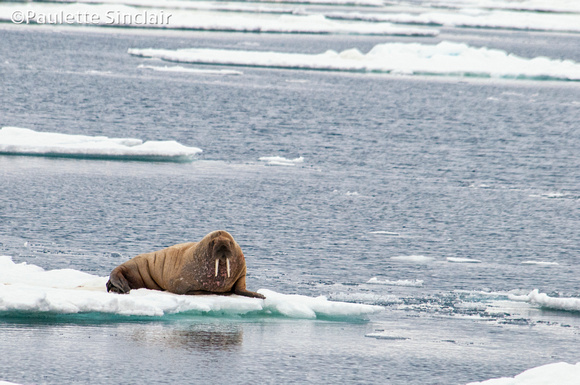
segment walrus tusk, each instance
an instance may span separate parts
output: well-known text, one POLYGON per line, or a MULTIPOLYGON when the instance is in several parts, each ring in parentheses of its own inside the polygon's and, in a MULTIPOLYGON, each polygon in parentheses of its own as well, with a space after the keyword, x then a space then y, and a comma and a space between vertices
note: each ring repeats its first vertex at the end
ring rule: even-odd
POLYGON ((229 258, 226 258, 227 275, 228 279, 230 276, 230 262, 229 258))
POLYGON ((218 275, 219 267, 219 260, 220 259, 216 258, 215 263, 215 277, 219 276, 218 275))

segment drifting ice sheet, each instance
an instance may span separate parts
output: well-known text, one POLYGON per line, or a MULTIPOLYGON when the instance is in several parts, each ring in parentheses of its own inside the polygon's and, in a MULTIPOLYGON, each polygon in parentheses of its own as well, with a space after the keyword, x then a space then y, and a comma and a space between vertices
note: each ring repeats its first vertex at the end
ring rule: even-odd
POLYGON ((202 152, 199 148, 185 146, 175 141, 150 141, 144 142, 140 139, 122 138, 110 138, 103 136, 72 135, 57 133, 39 132, 29 129, 13 127, 3 127, 0 131, 0 155, 28 155, 62 157, 132 160, 159 161, 188 162, 192 161, 195 154, 202 152))
POLYGON ((65 5, 45 3, 7 4, 0 3, 0 20, 10 22, 13 15, 23 11, 25 15, 71 15, 66 22, 50 22, 39 17, 28 19, 30 23, 67 25, 74 24, 93 26, 178 29, 213 31, 276 33, 342 34, 369 35, 432 36, 438 35, 439 31, 430 28, 397 26, 389 23, 346 22, 327 19, 322 15, 278 15, 237 12, 218 12, 176 9, 168 10, 153 8, 134 7, 116 4, 102 4, 98 5, 74 3, 65 5), (85 15, 92 15, 88 22, 85 15))
POLYGON ((380 280, 376 277, 372 277, 366 282, 369 284, 386 285, 395 286, 418 287, 422 287, 424 282, 423 280, 417 280, 419 279, 411 280, 398 280, 394 281, 390 280, 380 280))
POLYGON ((194 296, 181 295, 144 289, 133 290, 127 295, 120 295, 106 292, 105 285, 108 278, 96 276, 75 270, 67 269, 46 271, 37 266, 24 263, 16 264, 7 256, 0 256, 0 318, 4 312, 47 313, 71 314, 84 313, 104 313, 121 315, 152 316, 160 316, 187 312, 196 315, 236 315, 281 316, 291 318, 313 319, 318 318, 347 319, 363 319, 370 314, 382 311, 383 307, 377 306, 328 301, 325 297, 309 297, 298 295, 286 295, 263 289, 258 291, 267 297, 264 300, 233 295, 229 296, 206 295, 194 296))
POLYGON ((138 68, 141 69, 149 69, 160 72, 167 72, 188 73, 204 75, 208 74, 211 75, 241 75, 244 73, 240 71, 230 70, 211 70, 205 69, 187 68, 180 66, 170 66, 172 67, 165 66, 161 67, 157 66, 139 65, 138 68))
POLYGON ((515 1, 511 0, 439 0, 435 1, 430 1, 430 4, 439 7, 465 7, 491 9, 505 9, 525 11, 554 12, 573 13, 580 13, 580 3, 576 0, 519 0, 515 1))
POLYGON ((580 298, 569 298, 551 297, 544 293, 540 293, 536 288, 528 294, 520 296, 516 295, 509 295, 510 300, 526 302, 539 306, 544 309, 557 310, 576 312, 580 312, 580 298))
POLYGON ((559 362, 542 366, 527 370, 514 377, 508 378, 507 377, 487 380, 482 382, 474 382, 467 385, 552 385, 556 384, 561 385, 577 385, 580 377, 580 362, 574 365, 563 362, 559 362))
POLYGON ((293 166, 304 161, 303 157, 296 158, 292 159, 288 159, 283 157, 275 156, 271 156, 273 157, 260 157, 259 160, 265 162, 269 165, 278 166, 293 166))
POLYGON ((215 49, 186 49, 176 50, 154 49, 128 49, 129 54, 142 57, 155 58, 176 62, 276 68, 297 69, 404 74, 525 79, 554 80, 580 80, 580 64, 570 60, 558 60, 541 57, 530 59, 519 57, 497 49, 471 47, 465 44, 444 41, 436 45, 413 43, 389 43, 377 45, 365 55, 356 49, 351 49, 338 53, 331 50, 321 54, 308 54, 215 49))
POLYGON ((333 19, 399 23, 425 25, 439 25, 447 27, 465 27, 494 29, 527 30, 554 32, 580 32, 579 14, 555 14, 502 11, 467 10, 455 10, 451 12, 426 12, 418 14, 400 13, 380 13, 336 12, 326 13, 327 17, 333 19))

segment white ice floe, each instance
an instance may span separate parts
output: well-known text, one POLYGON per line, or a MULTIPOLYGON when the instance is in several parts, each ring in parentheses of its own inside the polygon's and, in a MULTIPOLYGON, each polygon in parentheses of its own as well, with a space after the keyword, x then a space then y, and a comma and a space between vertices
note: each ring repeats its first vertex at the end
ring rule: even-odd
POLYGON ((493 11, 464 9, 451 12, 435 11, 419 13, 369 13, 347 12, 336 12, 326 13, 327 17, 333 19, 398 23, 428 25, 439 25, 447 27, 463 27, 518 30, 528 30, 552 32, 580 32, 580 14, 560 14, 530 13, 507 11, 493 11))
POLYGON ((526 295, 514 295, 510 294, 508 298, 513 301, 527 302, 540 307, 544 309, 580 312, 580 298, 569 298, 551 297, 544 293, 540 293, 538 289, 535 289, 526 295))
POLYGON ((457 8, 472 8, 495 9, 505 9, 523 11, 552 12, 571 13, 580 13, 580 3, 576 0, 429 0, 430 6, 457 8))
POLYGON ((0 131, 0 155, 28 155, 66 157, 108 159, 158 161, 188 162, 193 160, 195 155, 203 151, 198 148, 185 146, 175 141, 150 141, 144 142, 140 139, 126 138, 112 138, 101 136, 74 135, 49 132, 40 132, 25 128, 9 127, 2 127, 0 131))
POLYGON ((551 266, 556 266, 560 264, 556 262, 544 261, 539 261, 527 260, 529 261, 525 261, 521 262, 521 264, 528 265, 551 266))
POLYGON ((398 296, 387 294, 381 294, 365 292, 337 292, 329 294, 329 298, 334 301, 338 301, 347 302, 355 304, 359 303, 363 303, 371 305, 377 305, 384 306, 402 303, 402 300, 397 297, 398 296))
POLYGON ((162 59, 175 62, 275 68, 361 72, 370 72, 415 75, 435 75, 521 79, 580 80, 580 64, 570 60, 561 60, 539 57, 531 59, 519 57, 501 50, 483 47, 477 48, 465 44, 445 41, 435 45, 416 43, 392 43, 378 44, 365 54, 356 49, 351 49, 340 52, 330 50, 320 54, 310 54, 197 48, 193 49, 168 50, 164 49, 128 49, 129 54, 137 56, 162 59))
POLYGON ((390 257, 391 260, 396 261, 404 262, 417 263, 425 263, 434 260, 434 258, 421 255, 407 255, 405 256, 398 256, 390 257))
POLYGON ((399 26, 388 23, 372 23, 331 20, 320 14, 312 15, 273 14, 245 12, 218 12, 182 9, 165 9, 129 6, 118 4, 86 4, 36 3, 0 4, 0 20, 14 22, 14 15, 19 15, 16 21, 20 24, 73 25, 143 28, 152 28, 239 32, 333 34, 422 36, 435 36, 440 32, 431 28, 399 26))
MULTIPOLYGON (((76 3, 115 4, 121 4, 145 7, 161 7, 174 8, 178 9, 183 8, 187 9, 191 8, 198 9, 198 7, 208 7, 217 5, 214 1, 186 0, 77 0, 76 3)), ((384 5, 384 0, 253 0, 252 3, 271 3, 294 4, 301 4, 299 5, 310 4, 337 5, 342 6, 347 5, 370 6, 380 7, 384 5)), ((234 0, 227 3, 228 8, 223 9, 236 10, 238 9, 237 3, 245 3, 247 0, 234 0)), ((72 0, 53 0, 53 2, 59 2, 68 3, 72 0)))
POLYGON ((303 157, 300 157, 292 159, 288 159, 283 157, 277 156, 274 156, 270 157, 260 157, 259 160, 267 163, 267 165, 278 166, 295 166, 296 164, 303 163, 304 159, 303 157))
POLYGON ((466 258, 452 257, 448 257, 445 259, 449 262, 454 263, 481 263, 481 261, 476 259, 466 258))
MULTIPOLYGON (((144 8, 158 9, 159 10, 163 9, 167 14, 171 14, 175 10, 188 10, 211 11, 234 12, 274 13, 292 13, 296 7, 289 6, 273 5, 275 6, 259 4, 256 0, 248 4, 244 1, 232 2, 224 2, 202 1, 196 0, 192 1, 176 0, 78 0, 74 3, 91 4, 99 4, 122 5, 144 8)), ((53 0, 54 3, 71 3, 71 0, 53 0)))
POLYGON ((580 377, 580 362, 575 364, 576 365, 563 362, 558 362, 541 366, 527 370, 513 377, 507 377, 492 379, 480 382, 473 382, 466 385, 557 385, 578 385, 580 377))
POLYGON ((233 70, 224 70, 226 69, 218 70, 202 69, 192 68, 188 68, 180 66, 157 66, 139 65, 138 68, 143 69, 149 69, 160 72, 169 72, 188 73, 204 75, 206 74, 213 75, 242 75, 244 72, 233 70))
POLYGON ((415 280, 380 280, 376 277, 372 277, 366 282, 369 284, 385 285, 394 286, 417 287, 422 287, 424 282, 423 280, 413 279, 415 280))
POLYGON ((229 296, 207 295, 193 296, 181 295, 144 289, 132 290, 130 294, 122 295, 106 292, 105 285, 108 277, 101 277, 70 269, 54 270, 46 271, 37 266, 24 263, 15 264, 9 256, 0 256, 0 315, 8 313, 55 313, 59 314, 102 313, 129 316, 162 316, 170 314, 184 313, 196 315, 237 316, 249 314, 265 316, 277 316, 309 319, 322 318, 345 319, 349 318, 361 319, 371 314, 382 311, 383 307, 360 304, 329 301, 326 297, 310 297, 299 295, 287 295, 264 289, 258 291, 267 297, 264 300, 233 295, 229 296))
POLYGON ((385 231, 371 231, 370 234, 382 235, 389 236, 397 237, 401 235, 400 234, 395 232, 385 231))

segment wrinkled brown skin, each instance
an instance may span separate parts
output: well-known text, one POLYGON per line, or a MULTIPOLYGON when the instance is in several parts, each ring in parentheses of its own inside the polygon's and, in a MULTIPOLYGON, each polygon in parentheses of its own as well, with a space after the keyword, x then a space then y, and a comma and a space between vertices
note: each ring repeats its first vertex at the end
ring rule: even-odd
POLYGON ((106 285, 107 291, 124 294, 129 293, 131 289, 145 288, 189 295, 212 294, 226 295, 233 294, 264 299, 264 295, 246 290, 246 268, 245 259, 240 247, 228 232, 220 230, 207 235, 199 242, 182 243, 159 251, 139 255, 115 268, 112 272, 106 285), (226 258, 230 259, 230 277, 227 276, 226 258), (215 259, 219 259, 218 275, 215 276, 215 259))

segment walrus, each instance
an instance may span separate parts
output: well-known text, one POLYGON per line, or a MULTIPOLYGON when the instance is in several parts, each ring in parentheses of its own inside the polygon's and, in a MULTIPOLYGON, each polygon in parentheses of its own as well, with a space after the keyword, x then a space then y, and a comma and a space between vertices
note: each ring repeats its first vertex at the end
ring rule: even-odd
POLYGON ((233 294, 264 299, 264 295, 246 290, 246 267, 244 255, 239 245, 227 231, 219 230, 206 235, 201 241, 178 244, 162 250, 149 253, 141 254, 120 265, 113 270, 106 285, 107 291, 122 294, 129 293, 131 289, 145 288, 189 295, 214 294, 228 295, 233 294))

